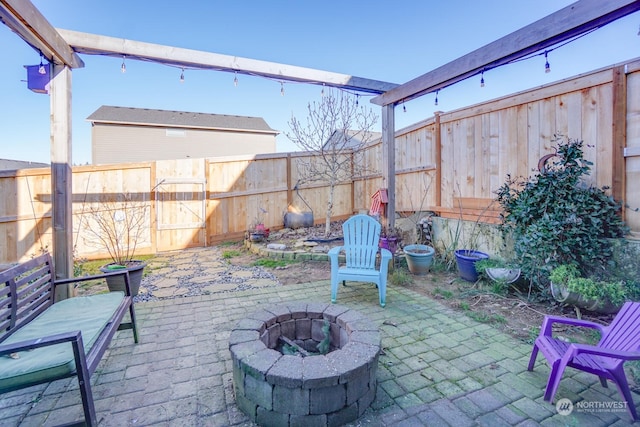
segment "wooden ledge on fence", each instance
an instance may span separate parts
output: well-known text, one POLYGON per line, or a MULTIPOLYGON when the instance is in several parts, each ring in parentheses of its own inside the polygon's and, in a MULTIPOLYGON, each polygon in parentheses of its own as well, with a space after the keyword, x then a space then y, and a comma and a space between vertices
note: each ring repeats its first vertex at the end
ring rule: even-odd
POLYGON ((484 223, 497 224, 501 223, 500 215, 502 210, 496 200, 488 198, 453 197, 453 207, 436 206, 429 209, 444 218, 457 219, 461 219, 467 221, 476 221, 484 223))

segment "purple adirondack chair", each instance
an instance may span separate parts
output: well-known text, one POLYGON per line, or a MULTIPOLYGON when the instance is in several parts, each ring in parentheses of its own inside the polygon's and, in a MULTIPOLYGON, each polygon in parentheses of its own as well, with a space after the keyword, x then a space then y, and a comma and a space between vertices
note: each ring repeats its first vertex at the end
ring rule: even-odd
POLYGON ((640 303, 632 302, 626 302, 608 327, 593 322, 555 316, 545 316, 540 333, 534 344, 528 367, 529 372, 533 369, 539 349, 552 367, 544 396, 545 401, 552 402, 564 371, 567 366, 597 375, 603 387, 607 387, 607 380, 613 381, 626 402, 626 406, 633 420, 637 420, 637 412, 631 394, 624 370, 624 362, 628 360, 640 360, 640 303), (569 343, 552 337, 552 327, 555 322, 564 324, 598 329, 601 334, 601 341, 596 345, 569 343))

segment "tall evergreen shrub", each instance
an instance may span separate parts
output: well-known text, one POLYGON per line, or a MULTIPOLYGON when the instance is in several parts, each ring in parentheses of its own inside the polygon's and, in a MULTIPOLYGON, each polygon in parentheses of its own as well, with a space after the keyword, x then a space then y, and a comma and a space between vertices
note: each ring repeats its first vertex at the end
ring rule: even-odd
POLYGON ((530 282, 535 290, 546 292, 549 273, 553 268, 562 264, 575 265, 584 277, 599 276, 611 260, 614 242, 610 239, 623 237, 628 231, 620 216, 620 204, 604 192, 608 188, 596 188, 586 184, 584 178, 589 175, 592 163, 584 158, 583 141, 565 138, 556 140, 556 153, 548 159, 538 173, 526 179, 507 176, 506 182, 497 190, 497 199, 503 209, 501 230, 513 240, 516 259, 524 275, 530 282))

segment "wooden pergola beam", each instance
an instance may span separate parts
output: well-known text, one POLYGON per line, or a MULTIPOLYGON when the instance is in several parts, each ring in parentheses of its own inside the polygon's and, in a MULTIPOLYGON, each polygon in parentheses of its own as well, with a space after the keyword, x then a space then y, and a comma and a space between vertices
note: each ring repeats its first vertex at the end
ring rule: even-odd
POLYGON ((155 44, 125 39, 61 29, 56 30, 75 51, 82 54, 101 55, 151 61, 177 67, 204 69, 260 76, 282 81, 289 81, 318 84, 369 93, 379 94, 395 88, 397 84, 326 71, 214 53, 155 44))
MULTIPOLYGON (((47 58, 52 64, 52 72, 50 85, 51 151, 52 237, 56 279, 68 278, 73 276, 72 216, 71 125, 71 69, 84 67, 84 63, 33 4, 27 0, 0 0, 0 20, 23 39, 27 44, 47 58)), ((72 286, 56 288, 56 300, 67 298, 73 294, 72 286)))
POLYGON ((0 20, 8 27, 17 34, 36 51, 40 52, 51 62, 65 65, 71 68, 79 68, 84 67, 84 63, 80 58, 63 39, 34 5, 30 1, 18 0, 0 0, 0 20))
POLYGON ((603 26, 640 9, 640 0, 581 0, 474 51, 416 78, 372 99, 371 102, 378 105, 388 105, 410 100, 451 85, 480 73, 553 46, 585 33, 603 26))

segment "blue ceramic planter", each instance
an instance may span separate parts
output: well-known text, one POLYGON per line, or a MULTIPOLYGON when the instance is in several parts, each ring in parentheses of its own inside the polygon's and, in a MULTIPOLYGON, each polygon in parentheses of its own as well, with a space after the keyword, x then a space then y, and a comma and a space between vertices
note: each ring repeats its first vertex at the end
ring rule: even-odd
POLYGON ((429 269, 433 262, 433 258, 435 251, 433 247, 419 244, 413 245, 406 245, 403 249, 406 256, 407 264, 409 269, 412 274, 421 275, 426 275, 429 271, 429 269))
POLYGON ((474 282, 478 281, 478 275, 475 268, 475 262, 481 259, 489 258, 489 255, 483 252, 472 250, 460 249, 455 251, 455 255, 459 272, 461 278, 467 281, 474 282))

